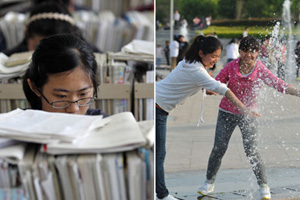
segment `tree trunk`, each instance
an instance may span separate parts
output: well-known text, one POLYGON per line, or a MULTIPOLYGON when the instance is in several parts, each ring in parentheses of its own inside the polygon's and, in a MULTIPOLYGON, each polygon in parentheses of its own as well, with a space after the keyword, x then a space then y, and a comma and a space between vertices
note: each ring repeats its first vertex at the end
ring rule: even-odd
POLYGON ((245 0, 237 0, 236 3, 236 19, 240 19, 242 14, 243 6, 245 2, 245 0))

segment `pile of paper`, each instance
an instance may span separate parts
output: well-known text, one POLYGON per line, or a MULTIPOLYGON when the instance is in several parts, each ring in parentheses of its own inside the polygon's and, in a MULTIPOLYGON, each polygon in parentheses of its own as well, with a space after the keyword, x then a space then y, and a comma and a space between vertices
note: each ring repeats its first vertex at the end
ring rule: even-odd
POLYGON ((102 119, 102 116, 91 116, 73 115, 62 113, 54 113, 36 110, 25 110, 17 109, 8 113, 0 114, 0 136, 8 138, 31 142, 42 143, 44 144, 49 143, 55 143, 62 142, 75 143, 79 140, 86 137, 90 132, 103 126, 109 122, 109 119, 102 119))
POLYGON ((0 136, 21 141, 45 144, 43 150, 48 153, 53 154, 85 153, 113 152, 130 150, 153 142, 149 138, 148 133, 153 134, 147 123, 147 133, 142 134, 146 129, 142 130, 143 125, 139 125, 131 112, 125 112, 113 115, 103 119, 102 116, 93 116, 58 113, 54 113, 36 110, 23 110, 18 109, 4 114, 0 114, 0 136))
POLYGON ((103 128, 91 131, 89 135, 78 143, 77 144, 65 143, 66 142, 54 143, 48 144, 46 149, 44 149, 47 153, 54 154, 80 153, 92 153, 115 152, 126 151, 130 150, 146 145, 148 141, 142 131, 139 124, 135 119, 131 112, 125 112, 113 115, 104 119, 110 121, 103 128))
MULTIPOLYGON (((12 60, 4 54, 0 52, 0 80, 7 80, 16 77, 22 76, 26 71, 29 65, 29 62, 32 52, 26 52, 26 55, 29 58, 27 64, 25 61, 24 64, 19 64, 12 66, 11 63, 13 63, 13 60, 12 60), (9 63, 8 65, 6 64, 9 63)), ((16 57, 18 58, 14 61, 18 61, 18 62, 22 59, 24 59, 24 55, 25 55, 24 53, 16 54, 15 55, 12 59, 15 59, 15 56, 21 55, 22 57, 16 57)))

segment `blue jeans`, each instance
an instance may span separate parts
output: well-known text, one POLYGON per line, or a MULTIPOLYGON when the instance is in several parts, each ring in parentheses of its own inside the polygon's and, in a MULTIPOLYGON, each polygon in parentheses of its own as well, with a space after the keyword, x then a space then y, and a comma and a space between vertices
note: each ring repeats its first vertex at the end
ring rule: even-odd
POLYGON ((168 113, 156 107, 156 140, 155 144, 156 150, 156 191, 157 197, 161 199, 169 195, 169 192, 165 184, 164 169, 164 162, 166 154, 166 128, 168 113))
POLYGON ((160 58, 156 58, 156 65, 158 66, 162 65, 161 64, 162 59, 160 58))
POLYGON ((267 183, 267 179, 265 173, 265 168, 257 146, 257 120, 254 118, 250 118, 243 115, 237 115, 225 112, 220 110, 218 116, 216 128, 214 146, 210 155, 206 177, 209 182, 212 183, 215 181, 216 175, 221 165, 222 159, 226 151, 232 134, 236 126, 239 126, 240 130, 241 130, 244 149, 246 155, 249 159, 254 173, 257 179, 259 185, 267 183))

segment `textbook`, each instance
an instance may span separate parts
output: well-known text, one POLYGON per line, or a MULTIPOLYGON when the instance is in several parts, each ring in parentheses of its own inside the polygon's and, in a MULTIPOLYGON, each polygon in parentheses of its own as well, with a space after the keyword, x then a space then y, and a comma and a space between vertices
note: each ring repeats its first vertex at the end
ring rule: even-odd
POLYGON ((12 139, 23 141, 47 144, 48 143, 52 143, 65 142, 74 143, 80 140, 88 135, 92 130, 97 129, 103 126, 109 122, 109 119, 102 119, 102 116, 92 116, 61 113, 56 113, 30 109, 26 110, 17 109, 7 113, 0 114, 0 136, 12 139))
POLYGON ((29 65, 29 60, 28 62, 23 60, 21 63, 16 63, 18 62, 12 61, 16 58, 14 58, 11 61, 9 56, 8 58, 4 53, 0 52, 0 80, 8 80, 15 77, 22 76, 25 72, 27 69, 29 65), (14 64, 14 66, 11 65, 14 64), (9 66, 6 65, 8 64, 9 66))
POLYGON ((11 67, 20 65, 25 64, 30 62, 33 52, 34 51, 27 51, 29 52, 16 53, 12 54, 5 62, 5 66, 7 67, 11 67))
POLYGON ((120 113, 104 118, 101 116, 94 116, 58 113, 48 112, 36 110, 23 110, 17 109, 8 113, 0 114, 0 136, 4 138, 8 138, 26 142, 30 142, 44 144, 42 150, 50 154, 92 153, 113 152, 130 150, 153 143, 153 137, 147 134, 153 134, 153 125, 152 121, 141 124, 138 123, 131 112, 126 112, 120 113))
POLYGON ((131 112, 123 112, 108 117, 103 119, 110 121, 105 126, 100 129, 96 129, 91 132, 88 136, 83 139, 78 143, 68 143, 64 142, 56 143, 49 143, 42 149, 46 152, 50 154, 60 154, 83 153, 107 153, 133 150, 134 149, 144 146, 150 142, 151 144, 152 142, 150 138, 152 137, 147 135, 149 134, 153 135, 152 128, 149 128, 149 123, 145 123, 147 127, 142 129, 149 131, 149 132, 143 134, 143 132, 140 126, 144 126, 138 123, 131 112))

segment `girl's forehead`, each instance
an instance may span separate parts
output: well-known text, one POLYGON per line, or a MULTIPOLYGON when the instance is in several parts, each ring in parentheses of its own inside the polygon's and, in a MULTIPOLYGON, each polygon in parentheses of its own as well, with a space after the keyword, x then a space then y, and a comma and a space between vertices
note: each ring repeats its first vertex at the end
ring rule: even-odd
POLYGON ((89 83, 89 84, 92 82, 90 77, 88 73, 81 67, 76 67, 75 69, 64 72, 59 73, 55 74, 50 74, 48 77, 48 82, 46 83, 53 85, 63 85, 61 86, 68 85, 75 85, 78 83, 82 84, 89 83))

